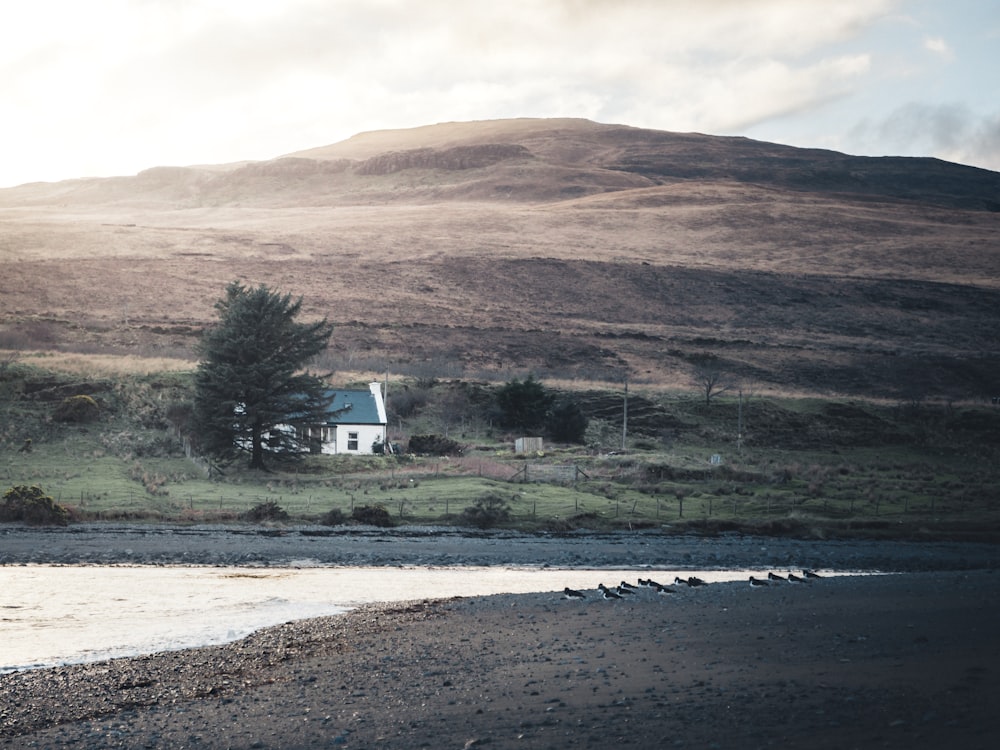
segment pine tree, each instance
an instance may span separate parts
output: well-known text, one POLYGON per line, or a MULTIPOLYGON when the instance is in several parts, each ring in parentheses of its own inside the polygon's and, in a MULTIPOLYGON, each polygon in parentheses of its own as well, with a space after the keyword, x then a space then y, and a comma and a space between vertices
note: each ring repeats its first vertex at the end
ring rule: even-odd
POLYGON ((572 443, 584 443, 589 420, 577 403, 567 396, 557 400, 549 413, 547 423, 549 436, 557 442, 572 443))
POLYGON ((503 426, 514 429, 531 430, 541 429, 544 425, 550 408, 554 400, 554 396, 546 391, 543 385, 534 379, 531 374, 524 382, 515 379, 504 384, 497 393, 496 402, 500 412, 500 421, 503 426))
POLYGON ((250 469, 265 469, 265 456, 297 456, 307 447, 294 431, 275 428, 297 422, 322 422, 330 402, 325 384, 319 376, 303 371, 308 362, 325 348, 332 331, 326 320, 307 324, 295 322, 303 302, 272 291, 264 284, 252 290, 234 281, 227 287, 225 296, 215 304, 220 321, 205 333, 200 343, 194 406, 194 422, 200 447, 217 458, 232 459, 244 452, 250 453, 250 469))

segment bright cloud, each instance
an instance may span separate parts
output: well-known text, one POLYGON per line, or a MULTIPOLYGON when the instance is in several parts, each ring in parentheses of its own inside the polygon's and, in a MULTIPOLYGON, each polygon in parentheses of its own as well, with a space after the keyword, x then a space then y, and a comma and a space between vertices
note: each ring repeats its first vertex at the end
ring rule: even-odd
MULTIPOLYGON (((98 0, 34 0, 0 12, 0 94, 5 136, 0 154, 0 185, 89 175, 130 174, 151 166, 261 159, 337 141, 364 130, 410 127, 444 121, 509 117, 573 116, 661 129, 752 135, 799 146, 836 138, 849 151, 859 123, 885 119, 913 98, 898 99, 887 71, 908 66, 918 84, 927 71, 906 49, 954 57, 944 33, 909 7, 927 13, 923 0, 550 0, 463 0, 98 0)), ((967 116, 987 116, 976 102, 963 102, 967 116)), ((930 108, 943 102, 914 100, 930 108)))
POLYGON ((928 37, 924 39, 923 45, 925 49, 945 59, 951 59, 952 55, 952 51, 945 40, 941 38, 934 38, 928 37))

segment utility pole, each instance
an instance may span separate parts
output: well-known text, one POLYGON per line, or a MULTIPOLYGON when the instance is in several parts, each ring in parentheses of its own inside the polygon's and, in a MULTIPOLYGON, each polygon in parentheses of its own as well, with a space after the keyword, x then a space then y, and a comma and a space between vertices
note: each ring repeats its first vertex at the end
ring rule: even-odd
POLYGON ((626 375, 624 382, 623 418, 622 431, 621 449, 624 453, 626 449, 626 444, 628 420, 628 380, 626 375))
POLYGON ((738 427, 737 446, 739 452, 742 448, 743 422, 743 390, 740 386, 738 393, 738 427))

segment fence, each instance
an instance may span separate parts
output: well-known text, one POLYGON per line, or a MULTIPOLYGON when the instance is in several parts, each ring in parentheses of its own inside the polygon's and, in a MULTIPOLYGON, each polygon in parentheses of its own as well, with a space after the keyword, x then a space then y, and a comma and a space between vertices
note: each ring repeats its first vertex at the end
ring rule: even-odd
POLYGON ((590 478, 588 474, 574 464, 570 465, 557 465, 538 463, 526 463, 510 477, 508 481, 537 482, 562 483, 567 484, 590 478))

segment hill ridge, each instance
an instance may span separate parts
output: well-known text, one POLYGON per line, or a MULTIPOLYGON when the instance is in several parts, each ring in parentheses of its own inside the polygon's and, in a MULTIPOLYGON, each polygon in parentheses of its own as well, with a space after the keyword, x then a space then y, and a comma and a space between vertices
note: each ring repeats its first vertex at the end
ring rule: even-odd
POLYGON ((91 204, 112 201, 177 202, 180 207, 225 205, 250 200, 263 206, 270 200, 288 201, 289 195, 304 205, 388 201, 516 200, 546 202, 674 182, 732 182, 801 192, 896 200, 977 211, 1000 211, 1000 173, 924 157, 864 157, 823 149, 794 147, 741 137, 672 132, 598 123, 581 119, 522 119, 437 124, 401 130, 370 131, 331 145, 294 152, 270 160, 210 166, 152 167, 130 177, 96 178, 53 183, 38 183, 0 191, 0 205, 10 202, 42 206, 48 199, 91 204), (411 180, 386 185, 373 178, 403 173, 411 180), (518 171, 510 168, 519 159, 526 161, 518 171))

